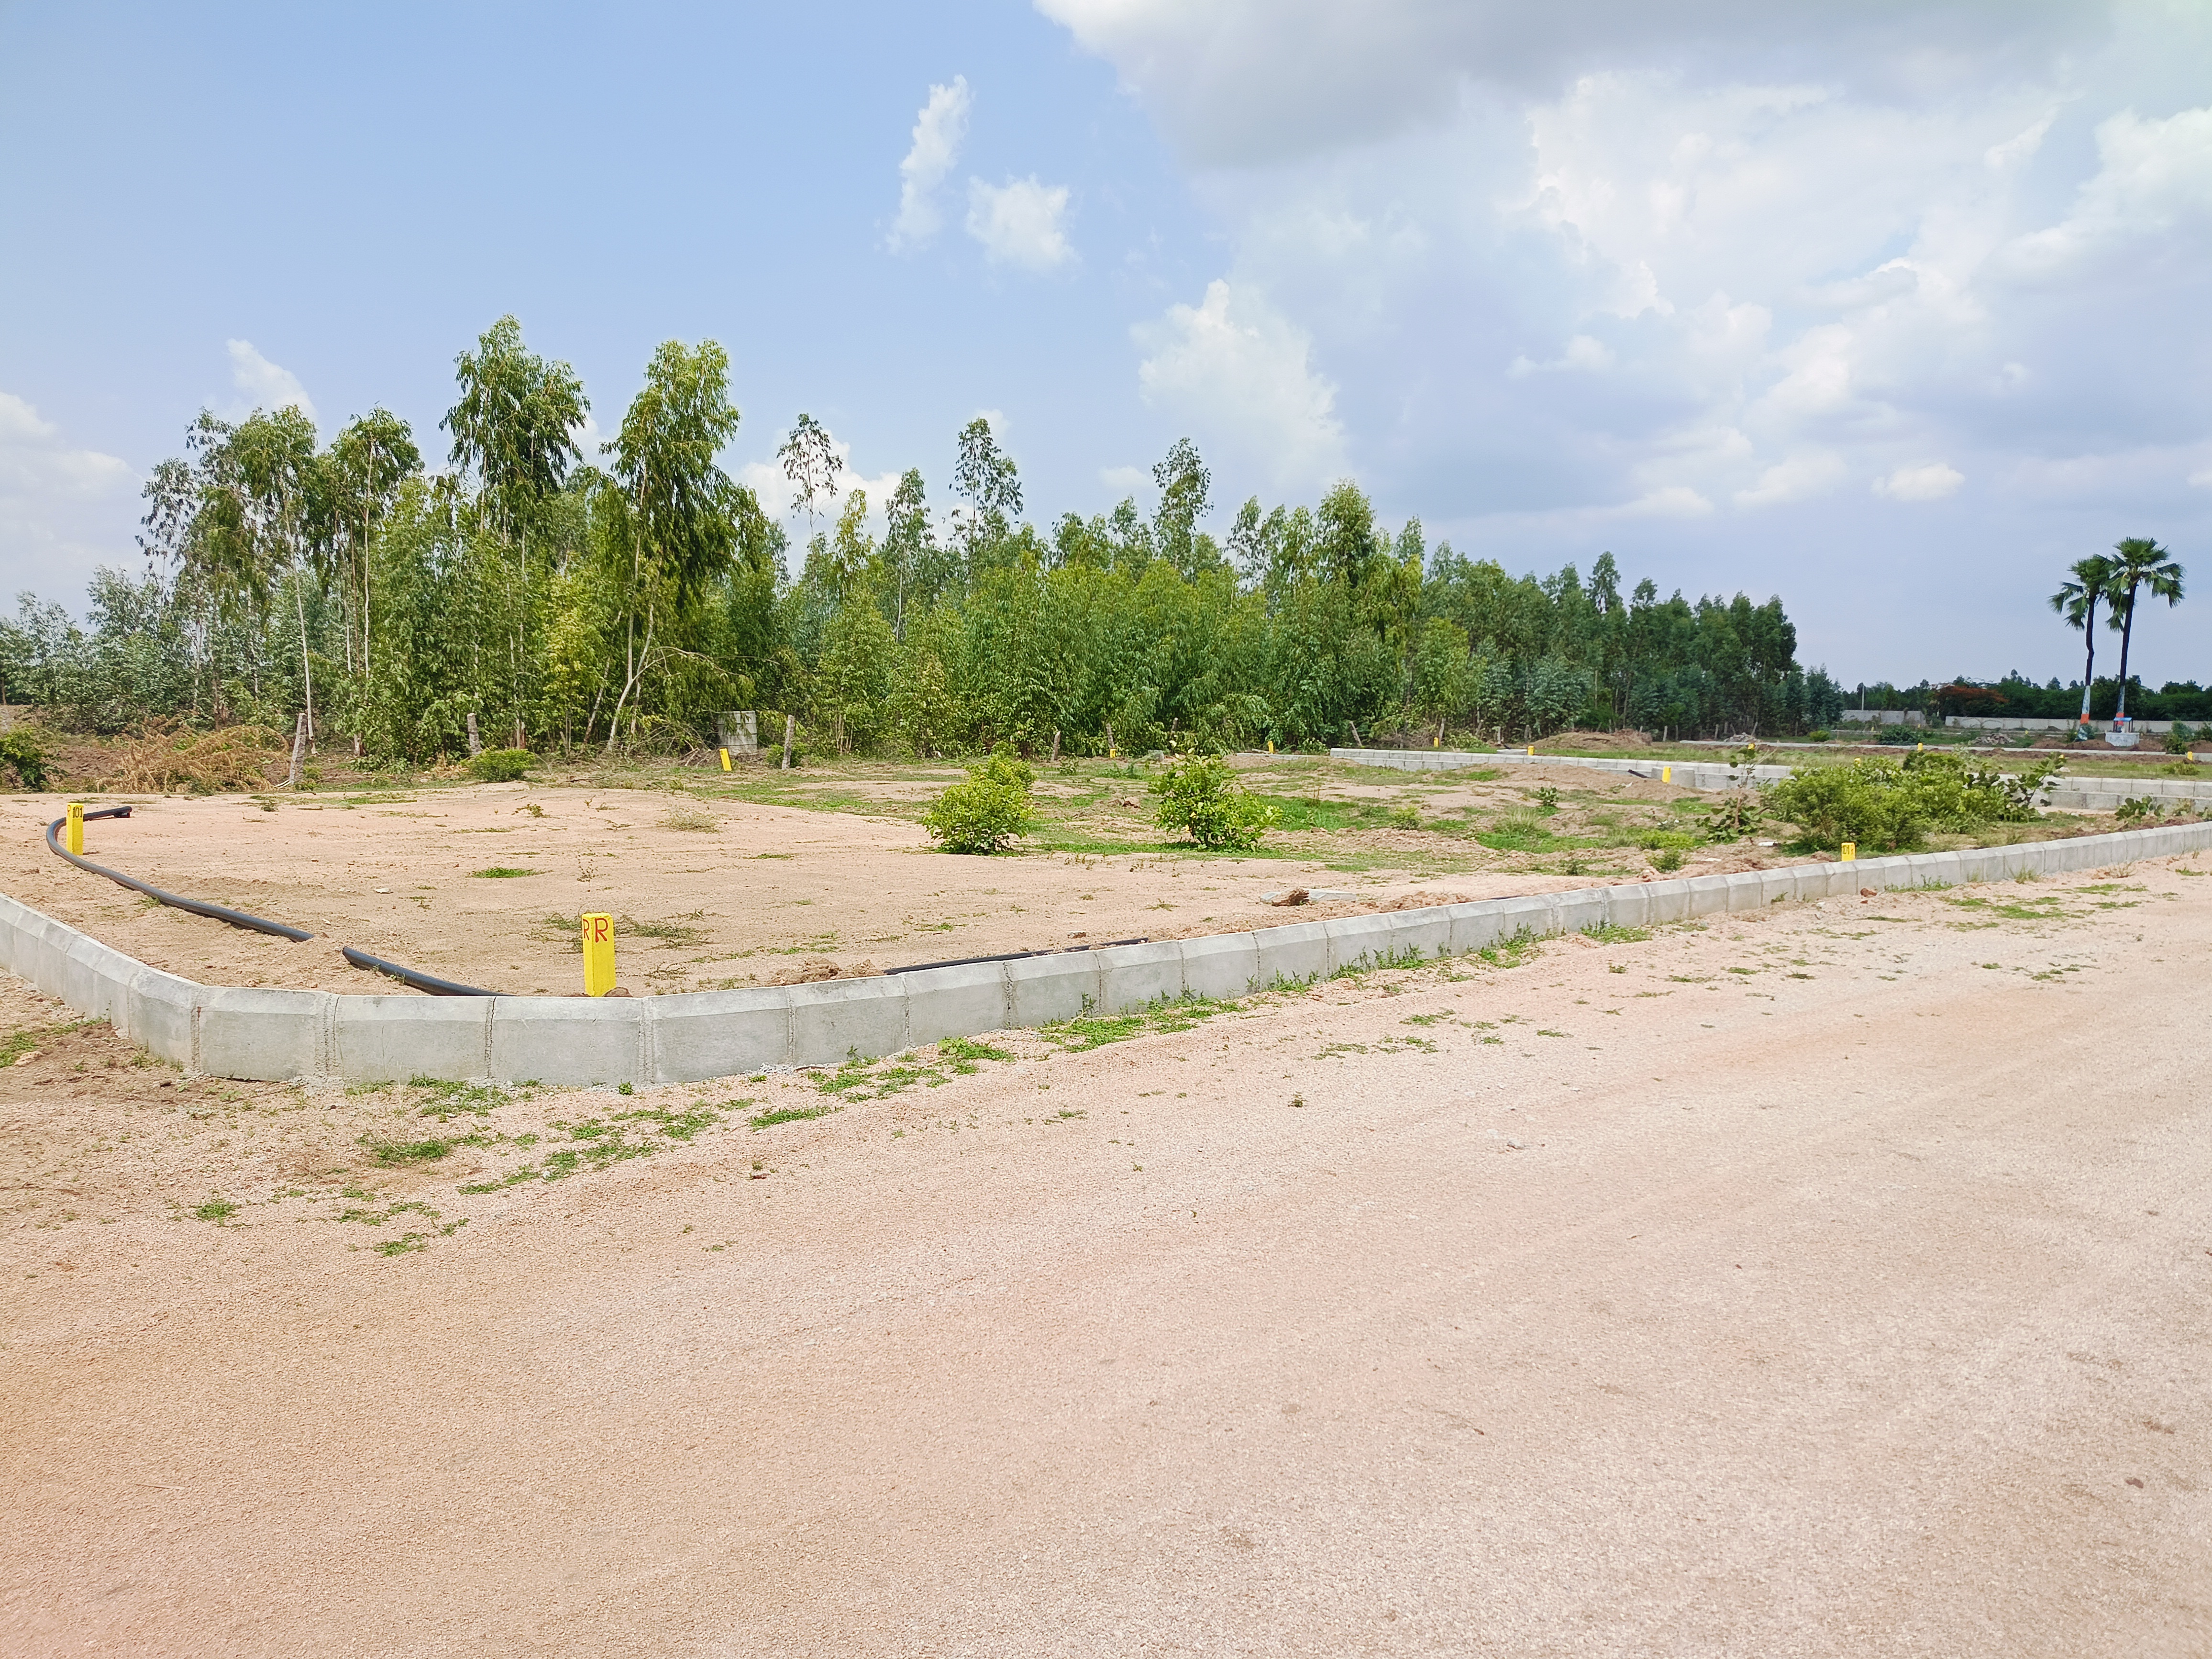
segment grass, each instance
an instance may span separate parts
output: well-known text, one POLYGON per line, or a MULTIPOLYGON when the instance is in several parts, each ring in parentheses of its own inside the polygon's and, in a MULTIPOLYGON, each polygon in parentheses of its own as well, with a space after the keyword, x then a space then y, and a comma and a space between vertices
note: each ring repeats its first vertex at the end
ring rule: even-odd
POLYGON ((495 866, 471 872, 472 878, 491 879, 507 879, 532 876, 540 873, 536 869, 495 866))
POLYGON ((406 1143, 380 1142, 364 1137, 360 1144, 369 1146, 375 1162, 383 1167, 401 1167, 440 1160, 450 1155, 463 1141, 436 1138, 406 1143))
POLYGON ((241 1206, 219 1195, 211 1197, 197 1206, 191 1212, 195 1218, 220 1224, 238 1212, 241 1206))
POLYGON ((778 1107, 760 1112, 747 1120, 750 1127, 757 1131, 787 1123, 818 1119, 841 1109, 836 1103, 825 1103, 808 1106, 778 1107))

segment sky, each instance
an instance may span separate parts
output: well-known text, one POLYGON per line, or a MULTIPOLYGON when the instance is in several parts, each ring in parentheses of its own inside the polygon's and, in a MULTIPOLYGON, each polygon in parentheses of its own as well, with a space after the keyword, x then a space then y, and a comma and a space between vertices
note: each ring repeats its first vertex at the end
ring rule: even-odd
MULTIPOLYGON (((1150 467, 1186 434, 1212 467, 1218 532, 1243 499, 1310 503, 1340 477, 1358 481, 1386 519, 1520 573, 1614 558, 1665 592, 1781 594, 1799 629, 1801 660, 1844 680, 2079 674, 2080 643, 2044 603, 2072 560, 2148 535, 2212 582, 2212 3, 2192 0, 1100 0, 933 5, 132 5, 0 0, 0 587, 79 609, 94 566, 137 567, 138 489, 196 416, 298 403, 325 432, 381 404, 442 462, 454 357, 504 313, 586 383, 595 444, 615 428, 659 341, 721 341, 744 420, 725 465, 783 508, 774 449, 802 410, 826 423, 872 500, 914 465, 945 507, 958 428, 981 413, 1019 464, 1033 519, 1153 501, 1150 467)), ((2212 590, 2139 622, 2136 663, 2146 682, 2212 679, 2212 590)))

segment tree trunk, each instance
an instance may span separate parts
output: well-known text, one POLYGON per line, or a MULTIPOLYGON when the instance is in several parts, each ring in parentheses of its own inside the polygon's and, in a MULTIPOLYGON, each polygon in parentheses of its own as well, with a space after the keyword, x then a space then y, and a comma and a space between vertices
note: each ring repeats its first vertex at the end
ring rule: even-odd
POLYGON ((2087 658, 2079 725, 2086 727, 2091 720, 2091 702, 2094 684, 2095 605, 2094 597, 2089 603, 2085 621, 2085 637, 2087 641, 2087 658))
POLYGON ((478 732, 477 717, 474 710, 466 714, 466 732, 469 752, 472 758, 482 753, 482 746, 478 732))
POLYGON ((1054 729, 1050 751, 1049 764, 1058 765, 1061 740, 1061 729, 1055 726, 1054 729))
POLYGON ((525 724, 520 717, 517 716, 514 722, 513 747, 520 750, 526 748, 525 724))
POLYGON ((2123 644, 2118 674, 2118 697, 2115 717, 2116 722, 2124 719, 2128 678, 2128 669, 2136 591, 2131 587, 2128 592, 2123 621, 2123 644))
POLYGON ((308 716, 304 711, 297 716, 294 742, 291 751, 288 786, 293 791, 299 790, 302 782, 304 757, 309 730, 308 716))
POLYGON ((304 614, 304 592, 303 576, 295 569, 295 607, 297 612, 302 662, 305 708, 302 715, 309 740, 313 740, 313 732, 312 671, 308 653, 308 645, 304 614))
POLYGON ((787 712, 781 765, 780 769, 787 770, 792 767, 795 733, 795 716, 787 712))

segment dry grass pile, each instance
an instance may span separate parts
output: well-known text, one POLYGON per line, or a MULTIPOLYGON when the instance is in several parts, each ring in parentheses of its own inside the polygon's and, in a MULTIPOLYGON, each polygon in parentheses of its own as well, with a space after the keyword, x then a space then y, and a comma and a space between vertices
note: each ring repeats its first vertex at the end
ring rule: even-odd
POLYGON ((222 793, 262 789, 270 782, 273 769, 285 760, 288 752, 283 738, 265 726, 235 726, 203 732, 171 726, 150 726, 137 737, 122 739, 99 755, 94 781, 102 790, 123 793, 222 793))

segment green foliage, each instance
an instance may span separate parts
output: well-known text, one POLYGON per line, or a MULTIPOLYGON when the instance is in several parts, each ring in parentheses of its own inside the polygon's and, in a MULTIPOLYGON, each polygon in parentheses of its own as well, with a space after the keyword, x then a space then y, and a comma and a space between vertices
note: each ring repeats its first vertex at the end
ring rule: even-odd
POLYGON ((1706 833, 1716 841, 1736 841, 1751 836, 1763 823, 1764 812, 1759 795, 1752 790, 1735 791, 1723 796, 1718 803, 1704 815, 1703 822, 1706 833))
POLYGON ((526 749, 485 750, 465 762, 465 769, 478 780, 489 782, 520 781, 536 763, 536 757, 526 749))
POLYGON ((0 764, 13 771, 21 787, 34 792, 45 790, 50 758, 47 751, 35 733, 20 728, 0 733, 0 764))
POLYGON ((2185 721, 2176 720, 2164 738, 2163 747, 2166 753, 2179 755, 2185 755, 2192 751, 2197 742, 2197 735, 2185 721))
POLYGON ((1654 868, 1662 872, 1670 872, 1680 869, 1685 860, 1685 852, 1680 848, 1669 846, 1653 850, 1650 858, 1654 868))
POLYGON ((2161 805, 2156 799, 2149 797, 2132 797, 2124 799, 2115 810, 2115 820, 2124 825, 2134 826, 2155 818, 2159 815, 2161 805))
POLYGON ((965 781, 949 787, 922 817, 923 828, 947 853, 987 854, 1001 852, 1027 832, 1031 821, 1030 792, 1035 775, 1030 765, 1006 753, 995 752, 982 763, 969 769, 965 781))
POLYGON ((1234 769, 1221 757, 1189 752, 1171 757, 1164 773, 1148 787, 1161 799, 1154 817, 1162 829, 1182 832, 1203 848, 1251 851, 1279 818, 1277 809, 1253 796, 1237 779, 1234 769))
POLYGON ((1951 751, 1926 750, 1898 759, 1869 755, 1840 766, 1802 768, 1766 791, 1767 805, 1775 813, 1797 825, 1811 845, 1834 848, 1845 840, 1882 851, 1917 846, 1930 828, 1964 832, 1993 822, 2027 822, 2038 817, 2040 801, 2063 762, 2057 756, 2028 766, 2011 778, 1951 751))

